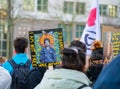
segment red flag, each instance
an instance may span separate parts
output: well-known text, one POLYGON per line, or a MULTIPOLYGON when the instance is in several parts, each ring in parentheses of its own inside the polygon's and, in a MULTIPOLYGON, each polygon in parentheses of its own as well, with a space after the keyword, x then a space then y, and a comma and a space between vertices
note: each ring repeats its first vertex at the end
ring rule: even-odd
POLYGON ((100 24, 99 19, 99 9, 98 0, 93 0, 92 7, 90 11, 87 23, 82 35, 81 40, 82 42, 86 44, 87 48, 87 53, 85 54, 90 55, 91 53, 91 46, 94 40, 100 40, 101 38, 100 24))

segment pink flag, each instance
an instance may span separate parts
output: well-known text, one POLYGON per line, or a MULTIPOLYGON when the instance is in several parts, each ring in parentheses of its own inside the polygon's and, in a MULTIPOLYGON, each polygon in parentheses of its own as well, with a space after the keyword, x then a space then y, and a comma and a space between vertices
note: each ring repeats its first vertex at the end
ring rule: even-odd
POLYGON ((91 54, 91 46, 94 40, 100 40, 101 38, 100 24, 99 19, 99 9, 98 0, 93 0, 92 7, 90 11, 87 23, 82 35, 81 40, 82 42, 86 44, 87 48, 87 50, 86 54, 89 55, 91 54))

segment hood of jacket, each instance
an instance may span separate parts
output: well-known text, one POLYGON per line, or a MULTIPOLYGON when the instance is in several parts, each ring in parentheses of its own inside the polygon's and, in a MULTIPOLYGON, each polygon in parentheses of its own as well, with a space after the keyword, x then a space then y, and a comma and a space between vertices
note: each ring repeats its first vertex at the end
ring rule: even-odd
POLYGON ((0 67, 0 89, 9 89, 11 84, 12 79, 10 75, 7 70, 2 67, 0 67))
POLYGON ((105 66, 97 79, 97 80, 94 85, 93 88, 94 89, 120 89, 120 54, 113 59, 112 60, 112 61, 105 66))
MULTIPOLYGON (((27 54, 23 53, 21 53, 14 55, 12 58, 12 60, 14 60, 16 64, 21 64, 19 63, 25 64, 26 63, 28 59, 27 54)), ((13 67, 11 65, 7 60, 2 66, 9 71, 10 74, 13 70, 13 67)), ((32 64, 31 67, 32 69, 32 64)))
MULTIPOLYGON (((45 74, 42 81, 35 89, 76 89, 84 84, 88 85, 88 86, 92 83, 90 81, 84 73, 74 70, 64 69, 56 69, 52 71, 50 70, 48 70, 45 74)), ((87 88, 83 88, 86 89, 91 89, 90 87, 85 87, 87 88)))

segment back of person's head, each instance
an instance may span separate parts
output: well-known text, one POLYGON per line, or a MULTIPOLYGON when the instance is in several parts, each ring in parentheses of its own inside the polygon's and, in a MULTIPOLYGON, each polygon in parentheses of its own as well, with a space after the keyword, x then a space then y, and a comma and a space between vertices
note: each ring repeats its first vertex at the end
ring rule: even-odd
POLYGON ((85 53, 83 52, 82 51, 80 48, 76 47, 68 47, 70 48, 65 48, 61 51, 62 55, 62 63, 61 67, 64 68, 68 69, 77 70, 83 72, 84 71, 85 61, 85 53))
POLYGON ((7 62, 7 58, 2 56, 0 56, 0 64, 3 64, 6 60, 7 62))
POLYGON ((93 42, 92 49, 91 47, 92 51, 90 59, 91 61, 100 60, 104 60, 103 49, 101 41, 96 40, 93 42))
POLYGON ((86 53, 86 45, 80 41, 78 40, 74 40, 70 43, 70 47, 77 46, 75 47, 79 47, 83 50, 82 51, 86 53))
POLYGON ((24 53, 26 48, 28 47, 28 40, 26 38, 22 37, 19 37, 15 39, 14 42, 14 47, 16 52, 19 53, 24 53))
POLYGON ((92 51, 90 59, 90 65, 86 73, 86 74, 88 77, 92 82, 95 82, 99 75, 103 67, 104 59, 103 50, 102 43, 100 41, 96 40, 93 42, 92 49, 91 47, 92 51))

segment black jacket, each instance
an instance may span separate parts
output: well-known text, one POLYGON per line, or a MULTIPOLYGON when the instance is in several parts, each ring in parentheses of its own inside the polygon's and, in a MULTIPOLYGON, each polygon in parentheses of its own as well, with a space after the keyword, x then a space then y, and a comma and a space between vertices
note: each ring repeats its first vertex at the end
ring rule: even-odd
POLYGON ((33 89, 36 85, 40 83, 46 70, 46 68, 44 67, 38 67, 33 69, 32 69, 28 75, 27 78, 27 89, 33 89))

